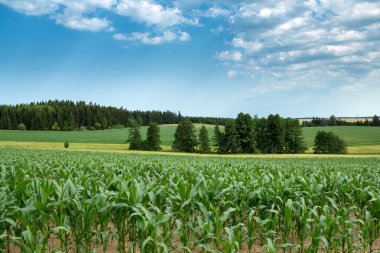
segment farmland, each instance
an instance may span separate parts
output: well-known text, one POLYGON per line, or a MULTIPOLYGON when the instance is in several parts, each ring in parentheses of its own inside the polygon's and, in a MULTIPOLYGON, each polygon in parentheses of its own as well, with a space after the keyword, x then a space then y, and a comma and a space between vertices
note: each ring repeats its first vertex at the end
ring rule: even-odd
MULTIPOLYGON (((98 131, 60 131, 56 132, 52 131, 26 131, 0 130, 0 146, 26 147, 45 148, 58 148, 62 147, 62 143, 67 140, 71 143, 71 148, 77 149, 118 150, 124 150, 128 147, 124 145, 128 135, 128 129, 110 129, 98 131)), ((354 154, 380 154, 380 128, 372 127, 362 127, 342 126, 340 127, 307 127, 303 129, 305 142, 309 149, 313 147, 314 138, 317 132, 322 130, 327 131, 332 131, 344 139, 347 143, 349 153, 354 154)), ((170 150, 175 131, 176 125, 160 125, 162 146, 164 150, 170 150)), ((206 125, 210 138, 213 134, 213 125, 206 125)), ((141 133, 145 139, 146 127, 141 127, 141 133)), ((197 132, 202 124, 195 124, 197 132)))
POLYGON ((101 153, 26 150, 20 149, 0 149, 0 248, 7 252, 50 252, 54 251, 69 252, 105 252, 327 252, 375 252, 379 251, 380 221, 380 158, 374 158, 249 158, 212 158, 152 155, 136 155, 101 153))

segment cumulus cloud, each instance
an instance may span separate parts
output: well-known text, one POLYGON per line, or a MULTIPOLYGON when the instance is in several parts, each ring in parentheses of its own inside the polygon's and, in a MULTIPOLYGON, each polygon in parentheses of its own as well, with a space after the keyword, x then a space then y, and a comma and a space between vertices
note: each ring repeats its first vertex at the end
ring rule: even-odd
POLYGON ((181 10, 177 8, 173 8, 165 7, 160 4, 147 0, 122 0, 117 4, 116 11, 120 15, 132 17, 134 19, 139 22, 145 23, 149 25, 156 25, 164 28, 169 27, 180 24, 187 23, 191 23, 191 21, 185 18, 182 14, 181 10))
POLYGON ((243 57, 242 53, 239 51, 222 51, 224 52, 220 52, 217 54, 217 58, 222 61, 233 61, 237 62, 242 61, 242 57, 243 57))
POLYGON ((151 33, 145 32, 144 33, 136 32, 129 34, 124 34, 118 33, 113 35, 113 39, 121 41, 125 41, 137 43, 141 43, 147 45, 158 45, 178 40, 184 42, 188 41, 190 40, 190 36, 188 33, 184 32, 175 32, 167 30, 168 31, 165 31, 161 34, 157 34, 155 35, 151 33))

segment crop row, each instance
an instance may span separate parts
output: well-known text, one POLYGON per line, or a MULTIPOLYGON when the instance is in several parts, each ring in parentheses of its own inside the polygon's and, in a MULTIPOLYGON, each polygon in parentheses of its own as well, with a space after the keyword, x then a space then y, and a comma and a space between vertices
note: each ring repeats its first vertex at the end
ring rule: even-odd
POLYGON ((126 155, 53 151, 0 150, 0 249, 7 252, 17 249, 23 252, 79 252, 110 251, 110 245, 117 245, 117 252, 240 252, 346 252, 374 252, 380 241, 380 160, 376 158, 331 158, 327 159, 275 158, 246 159, 230 158, 203 158, 148 155, 126 155))

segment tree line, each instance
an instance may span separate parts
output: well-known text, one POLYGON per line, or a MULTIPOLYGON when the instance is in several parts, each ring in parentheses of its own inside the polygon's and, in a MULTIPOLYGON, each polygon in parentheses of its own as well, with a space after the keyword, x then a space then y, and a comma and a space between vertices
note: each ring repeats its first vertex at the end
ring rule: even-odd
POLYGON ((224 125, 227 119, 222 118, 204 117, 183 117, 180 112, 176 113, 169 111, 141 111, 139 110, 131 111, 124 108, 108 107, 92 103, 88 103, 81 101, 77 102, 69 101, 48 100, 50 101, 25 104, 9 105, 0 105, 0 129, 5 130, 60 130, 64 131, 81 130, 100 130, 110 128, 116 128, 129 127, 131 121, 136 122, 140 125, 148 125, 152 122, 159 124, 176 124, 184 118, 188 118, 198 123, 213 124, 217 124, 224 125))
MULTIPOLYGON (((291 153, 304 153, 306 149, 302 135, 302 127, 297 120, 288 118, 283 118, 278 115, 270 115, 266 118, 251 117, 249 114, 240 113, 237 118, 228 120, 225 125, 224 130, 218 125, 215 126, 213 135, 210 139, 206 126, 202 126, 198 134, 193 123, 188 119, 184 119, 180 121, 176 129, 172 146, 173 151, 184 152, 192 152, 209 153, 214 152, 222 154, 231 154, 244 153, 248 154, 261 153, 270 153, 274 154, 291 153)), ((135 126, 130 129, 128 141, 130 144, 130 149, 146 149, 142 143, 139 127, 135 126), (135 143, 141 143, 141 145, 135 145, 135 143)), ((159 131, 156 131, 155 139, 159 139, 159 131)))
POLYGON ((331 126, 372 126, 379 127, 380 125, 380 121, 378 116, 376 115, 373 116, 372 121, 370 121, 367 119, 363 120, 359 120, 350 122, 340 118, 337 118, 333 115, 328 118, 324 118, 314 117, 310 121, 306 121, 302 122, 302 126, 306 127, 310 127, 331 126))

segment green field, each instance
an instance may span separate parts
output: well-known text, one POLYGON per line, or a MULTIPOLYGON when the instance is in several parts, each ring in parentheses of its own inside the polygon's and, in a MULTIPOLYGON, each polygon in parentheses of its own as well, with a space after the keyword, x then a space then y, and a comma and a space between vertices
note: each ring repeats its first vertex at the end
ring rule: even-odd
MULTIPOLYGON (((54 148, 59 147, 66 140, 73 144, 77 143, 78 149, 82 149, 87 142, 88 149, 99 149, 99 144, 119 144, 118 146, 114 145, 104 145, 104 150, 115 150, 126 149, 126 146, 122 146, 125 142, 128 136, 128 129, 107 129, 109 130, 89 131, 54 132, 52 131, 18 131, 0 130, 0 146, 19 146, 18 142, 24 142, 27 147, 40 147, 47 148, 51 146, 41 143, 54 143, 54 148), (42 144, 32 144, 37 142, 42 144)), ((334 132, 344 139, 349 147, 349 153, 358 154, 380 154, 380 128, 372 127, 359 127, 343 126, 341 127, 308 127, 303 129, 306 144, 309 148, 313 147, 314 138, 317 132, 322 130, 334 132)), ((169 150, 174 138, 176 125, 161 125, 161 139, 164 150, 169 150)), ((206 125, 212 138, 214 125, 206 125)), ((147 127, 141 127, 141 134, 145 137, 147 127)), ((202 124, 195 124, 198 132, 202 124)), ((70 146, 75 148, 75 145, 70 146)))
POLYGON ((380 187, 379 176, 380 170, 380 158, 243 158, 218 157, 212 158, 152 154, 148 155, 53 151, 49 150, 0 149, 0 252, 37 252, 139 252, 143 253, 186 252, 244 253, 251 252, 378 252, 380 244, 380 187))

